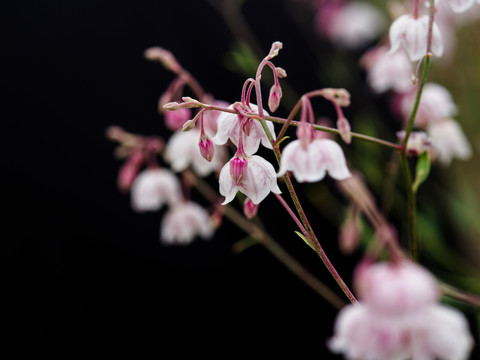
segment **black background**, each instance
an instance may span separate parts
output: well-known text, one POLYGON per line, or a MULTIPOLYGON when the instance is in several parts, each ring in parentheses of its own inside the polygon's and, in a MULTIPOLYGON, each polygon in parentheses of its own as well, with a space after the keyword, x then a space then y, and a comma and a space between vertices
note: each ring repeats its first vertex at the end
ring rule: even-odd
MULTIPOLYGON (((114 144, 105 139, 105 129, 110 125, 119 125, 130 131, 150 135, 165 131, 156 110, 157 99, 174 77, 159 65, 148 62, 141 56, 145 48, 156 45, 172 50, 181 62, 210 92, 227 101, 237 100, 245 77, 225 69, 224 55, 232 45, 233 36, 219 14, 205 1, 28 1, 3 2, 1 11, 2 73, 3 196, 3 235, 0 243, 2 306, 0 324, 7 334, 2 340, 2 350, 9 354, 5 359, 15 359, 33 355, 50 359, 112 359, 120 356, 139 359, 200 357, 230 359, 272 358, 280 356, 335 358, 326 349, 325 342, 331 336, 336 310, 296 278, 259 245, 237 255, 232 253, 231 244, 245 236, 226 222, 211 241, 197 240, 187 247, 165 247, 158 242, 161 213, 138 215, 131 210, 128 196, 116 189, 116 174, 121 163, 113 158, 114 144)), ((276 1, 250 1, 243 10, 266 52, 274 40, 283 41, 285 49, 277 64, 285 68, 300 92, 322 87, 307 72, 309 59, 300 35, 288 15, 288 10, 276 1), (301 59, 305 65, 288 66, 301 59)), ((294 228, 290 220, 269 197, 259 211, 273 235, 316 275, 330 285, 335 286, 319 259, 298 239, 281 235, 294 228)), ((326 245, 336 263, 355 261, 338 255, 335 242, 326 245)), ((325 225, 316 222, 317 231, 326 237, 336 234, 325 225)), ((348 282, 352 264, 340 268, 348 282)))

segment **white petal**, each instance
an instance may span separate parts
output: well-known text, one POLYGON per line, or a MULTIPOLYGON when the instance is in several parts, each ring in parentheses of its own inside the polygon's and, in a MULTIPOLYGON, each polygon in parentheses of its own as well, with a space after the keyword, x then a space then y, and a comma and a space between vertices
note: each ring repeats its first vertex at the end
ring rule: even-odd
POLYGON ((476 0, 447 0, 448 3, 454 12, 458 12, 457 13, 466 11, 467 10, 471 7, 472 7, 475 1, 476 0))
POLYGON ((442 36, 439 28, 435 22, 433 23, 432 32, 432 41, 431 50, 433 54, 439 57, 443 55, 443 53, 444 49, 442 36))
POLYGON ((389 52, 392 53, 396 51, 402 47, 404 40, 405 33, 410 21, 411 17, 410 15, 402 15, 395 20, 391 25, 389 31, 390 48, 389 52))
MULTIPOLYGON (((217 131, 215 135, 212 139, 213 144, 221 145, 225 144, 233 132, 234 132, 238 122, 238 116, 235 114, 224 112, 222 112, 217 119, 217 131)), ((233 109, 233 104, 227 107, 230 109, 233 109)))
POLYGON ((219 191, 221 195, 225 197, 225 201, 221 204, 224 205, 230 202, 234 199, 236 194, 238 190, 238 186, 234 182, 232 177, 230 174, 230 161, 223 166, 223 167, 220 173, 219 178, 219 191))
POLYGON ((321 146, 321 150, 320 150, 323 158, 321 161, 325 164, 328 174, 333 178, 337 180, 343 180, 351 176, 351 174, 346 164, 346 160, 342 149, 339 144, 332 140, 328 139, 319 139, 314 141, 314 143, 319 144, 317 148, 321 146))
POLYGON ((250 198, 255 205, 259 204, 271 191, 277 193, 281 192, 276 182, 276 177, 275 170, 272 164, 271 164, 260 156, 255 155, 249 158, 246 178, 243 182, 240 191, 250 198))
POLYGON ((421 16, 416 19, 410 18, 408 25, 405 30, 405 40, 404 45, 407 52, 411 61, 416 61, 421 59, 425 55, 427 50, 428 28, 428 16, 421 16))

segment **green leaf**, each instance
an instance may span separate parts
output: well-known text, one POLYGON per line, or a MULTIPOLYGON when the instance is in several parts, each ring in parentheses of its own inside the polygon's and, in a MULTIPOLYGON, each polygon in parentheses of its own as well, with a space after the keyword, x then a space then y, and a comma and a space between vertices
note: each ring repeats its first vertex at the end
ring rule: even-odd
POLYGON ((298 231, 295 231, 295 232, 309 247, 313 250, 315 250, 310 242, 303 234, 298 231))
POLYGON ((416 178, 412 186, 415 193, 417 192, 418 188, 427 178, 430 172, 430 167, 431 163, 429 153, 427 152, 423 152, 419 157, 417 161, 416 168, 416 178))

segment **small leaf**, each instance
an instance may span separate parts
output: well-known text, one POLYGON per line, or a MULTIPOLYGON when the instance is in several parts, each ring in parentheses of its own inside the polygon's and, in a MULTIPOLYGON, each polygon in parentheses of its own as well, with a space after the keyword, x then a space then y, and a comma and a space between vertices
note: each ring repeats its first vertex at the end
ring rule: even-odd
POLYGON ((417 161, 416 168, 416 178, 412 186, 415 193, 417 192, 418 188, 427 178, 430 172, 430 167, 431 163, 429 153, 427 152, 423 152, 419 157, 417 161))
POLYGON ((315 250, 309 240, 301 233, 297 231, 294 232, 313 250, 315 250))

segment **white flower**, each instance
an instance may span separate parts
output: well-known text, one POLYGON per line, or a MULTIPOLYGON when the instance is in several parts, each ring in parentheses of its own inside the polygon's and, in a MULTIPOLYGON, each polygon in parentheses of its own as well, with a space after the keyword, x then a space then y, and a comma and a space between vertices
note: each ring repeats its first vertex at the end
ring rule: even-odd
POLYGON ((185 132, 180 130, 174 133, 170 138, 166 146, 164 155, 167 162, 169 162, 173 170, 177 172, 183 171, 191 165, 195 173, 200 176, 206 176, 215 171, 223 165, 223 161, 225 154, 225 149, 216 145, 212 160, 210 162, 205 159, 200 152, 198 144, 200 137, 200 131, 197 127, 193 129, 185 132))
MULTIPOLYGON (((423 152, 431 150, 431 140, 425 132, 421 131, 412 131, 409 137, 407 147, 407 152, 409 155, 413 155, 417 156, 422 154, 423 152)), ((405 130, 397 132, 397 137, 403 142, 406 134, 405 130)))
POLYGON ((198 235, 204 239, 208 239, 212 237, 214 231, 208 214, 206 210, 197 204, 192 202, 180 202, 175 205, 166 212, 161 224, 161 239, 163 243, 170 244, 176 243, 181 244, 189 244, 198 235))
MULTIPOLYGON (((391 48, 389 52, 393 53, 402 47, 406 51, 411 61, 415 61, 419 60, 426 54, 427 50, 428 26, 429 19, 427 15, 421 16, 415 18, 411 15, 406 15, 406 14, 397 18, 392 24, 390 28, 389 35, 391 48)), ((440 30, 434 22, 432 32, 432 43, 431 50, 434 55, 439 56, 443 55, 443 45, 440 30)))
POLYGON ((469 142, 458 123, 452 119, 446 119, 443 121, 431 122, 427 131, 431 139, 435 157, 441 164, 445 166, 449 165, 453 158, 457 158, 461 160, 468 160, 472 155, 472 149, 469 142))
POLYGON ((237 192, 239 191, 249 197, 254 204, 258 204, 271 192, 278 194, 282 193, 277 184, 277 180, 274 167, 268 161, 257 155, 245 157, 246 162, 240 170, 233 170, 235 174, 231 174, 231 161, 235 161, 239 158, 235 157, 225 164, 221 171, 219 176, 220 194, 226 198, 223 204, 227 204, 233 200, 237 192))
MULTIPOLYGON (((448 90, 443 86, 436 83, 428 83, 424 86, 415 120, 415 126, 423 128, 424 127, 431 122, 442 121, 446 118, 449 118, 457 114, 457 107, 453 100, 452 96, 448 90)), ((403 114, 406 119, 409 117, 415 102, 416 92, 412 92, 402 98, 400 107, 403 114)))
POLYGON ((290 169, 298 182, 313 182, 322 180, 327 173, 333 178, 337 180, 343 180, 351 176, 346 163, 342 148, 334 141, 329 139, 314 139, 305 149, 300 140, 295 140, 289 143, 283 150, 280 168, 278 176, 282 176, 290 169))
POLYGON ((385 47, 380 47, 366 54, 367 55, 363 58, 367 71, 367 80, 372 89, 377 93, 381 93, 391 89, 397 92, 405 92, 410 90, 413 88, 412 79, 414 69, 406 53, 402 51, 397 51, 393 53, 389 53, 385 47))
POLYGON ((348 360, 365 359, 394 359, 431 360, 435 359, 448 360, 461 360, 467 358, 473 346, 473 342, 466 319, 460 311, 438 304, 438 290, 435 279, 429 272, 418 265, 405 260, 392 263, 363 264, 358 268, 354 281, 363 303, 345 306, 340 312, 334 324, 334 335, 328 342, 329 348, 336 353, 343 353, 348 360))
MULTIPOLYGON (((213 142, 218 145, 223 145, 230 139, 237 147, 240 134, 240 127, 241 125, 237 114, 224 112, 217 118, 217 124, 218 126, 216 135, 212 139, 213 142)), ((245 133, 243 144, 244 150, 247 155, 252 155, 258 151, 260 143, 268 149, 273 149, 259 121, 251 119, 251 127, 250 132, 247 136, 245 133)), ((267 126, 275 139, 274 127, 272 121, 266 121, 267 126)), ((258 108, 255 104, 250 104, 250 108, 256 113, 258 108)), ((233 110, 233 103, 228 108, 233 110)), ((265 111, 263 111, 265 115, 269 114, 265 111)))
POLYGON ((173 173, 165 169, 147 169, 140 173, 135 179, 132 185, 131 192, 131 204, 133 209, 138 212, 159 210, 165 203, 171 205, 176 203, 182 199, 182 195, 179 181, 173 173))
POLYGON ((355 49, 363 46, 377 37, 383 31, 386 24, 384 17, 377 8, 368 3, 358 1, 345 4, 338 9, 333 15, 328 31, 330 37, 333 44, 346 48, 355 49))

